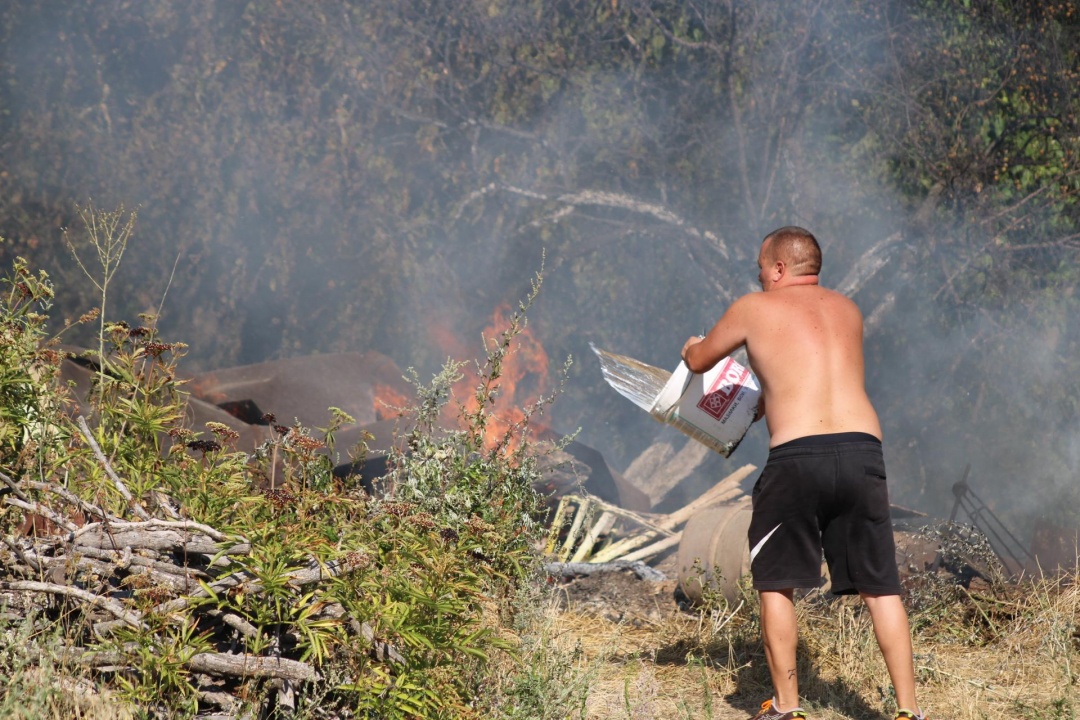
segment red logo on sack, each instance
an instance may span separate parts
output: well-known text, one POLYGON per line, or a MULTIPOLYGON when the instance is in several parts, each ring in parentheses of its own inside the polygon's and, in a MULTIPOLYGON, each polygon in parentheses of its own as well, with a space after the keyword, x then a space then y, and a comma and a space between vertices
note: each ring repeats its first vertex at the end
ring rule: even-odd
POLYGON ((699 401, 697 407, 719 421, 732 405, 749 376, 749 370, 728 357, 712 385, 699 401))

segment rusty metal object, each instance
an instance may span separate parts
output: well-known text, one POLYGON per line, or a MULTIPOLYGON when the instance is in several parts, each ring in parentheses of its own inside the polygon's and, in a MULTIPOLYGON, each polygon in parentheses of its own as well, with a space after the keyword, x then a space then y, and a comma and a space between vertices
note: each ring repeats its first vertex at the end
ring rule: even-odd
POLYGON ((751 569, 747 536, 752 512, 750 497, 744 496, 735 502, 712 507, 698 512, 687 521, 677 552, 677 575, 680 589, 693 602, 701 602, 706 587, 719 592, 731 604, 738 598, 738 580, 751 569))
MULTIPOLYGON (((971 465, 967 464, 961 480, 953 485, 952 490, 955 500, 949 519, 950 524, 954 523, 959 510, 963 509, 973 525, 988 539, 991 548, 1001 563, 1006 576, 1018 578, 1025 574, 1038 574, 1039 568, 1037 559, 1010 530, 1007 526, 974 491, 968 481, 971 465)), ((941 566, 942 556, 940 552, 930 569, 935 570, 941 566)))
POLYGON ((223 407, 248 424, 257 424, 262 413, 273 413, 281 425, 291 425, 296 418, 305 426, 323 426, 330 418, 328 407, 338 407, 353 417, 359 425, 367 425, 394 415, 393 406, 406 404, 414 397, 414 388, 402 378, 403 373, 391 359, 377 352, 362 352, 303 356, 218 370, 201 374, 191 379, 187 387, 196 398, 223 407))

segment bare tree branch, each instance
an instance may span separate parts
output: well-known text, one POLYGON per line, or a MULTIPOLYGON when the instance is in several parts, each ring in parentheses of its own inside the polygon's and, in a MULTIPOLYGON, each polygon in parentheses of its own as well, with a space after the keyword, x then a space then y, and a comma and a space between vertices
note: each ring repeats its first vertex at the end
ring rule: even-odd
POLYGON ((842 294, 849 297, 853 296, 872 277, 887 263, 902 237, 902 233, 898 231, 881 240, 862 254, 848 273, 835 289, 842 294))
MULTIPOLYGON (((453 220, 459 218, 465 206, 496 190, 501 190, 532 199, 547 202, 557 202, 571 207, 588 206, 596 206, 616 208, 651 216, 658 220, 675 226, 691 236, 706 240, 726 258, 728 254, 725 242, 713 232, 700 230, 686 222, 682 217, 662 206, 640 200, 623 194, 593 190, 585 190, 553 196, 511 185, 498 185, 491 183, 465 197, 452 215, 453 220)), ((556 213, 555 218, 564 217, 567 213, 556 213)))
POLYGON ((129 612, 117 601, 71 586, 33 581, 0 581, 0 590, 26 592, 47 593, 71 597, 78 599, 107 611, 114 615, 125 625, 138 629, 142 629, 141 615, 136 612, 129 612))

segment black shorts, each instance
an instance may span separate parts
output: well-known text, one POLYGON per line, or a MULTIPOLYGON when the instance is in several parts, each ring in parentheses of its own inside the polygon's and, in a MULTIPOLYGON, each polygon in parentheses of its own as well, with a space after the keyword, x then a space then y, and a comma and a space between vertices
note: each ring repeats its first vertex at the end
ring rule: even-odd
POLYGON ((754 587, 762 591, 820 586, 822 550, 828 565, 833 594, 865 593, 882 595, 901 594, 881 442, 867 433, 840 433, 800 438, 771 449, 766 465, 753 490, 753 514, 748 534, 754 587))

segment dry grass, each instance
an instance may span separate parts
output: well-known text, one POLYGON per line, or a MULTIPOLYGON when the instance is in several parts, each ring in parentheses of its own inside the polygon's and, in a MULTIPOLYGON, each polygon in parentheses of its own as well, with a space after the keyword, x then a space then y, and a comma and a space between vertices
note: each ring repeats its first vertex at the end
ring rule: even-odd
MULTIPOLYGON (((921 604, 911 609, 920 701, 935 719, 1025 718, 1029 720, 1068 720, 1080 715, 1080 577, 1013 585, 998 584, 979 593, 944 583, 920 595, 921 604)), ((587 699, 587 717, 599 719, 667 720, 748 718, 771 692, 759 637, 755 600, 748 593, 744 604, 733 611, 723 607, 698 613, 679 612, 672 601, 669 614, 659 619, 625 615, 619 623, 572 607, 556 617, 553 633, 562 642, 579 642, 594 674, 587 699)), ((800 688, 805 705, 818 720, 875 720, 892 717, 894 706, 889 679, 875 641, 869 616, 857 598, 831 599, 812 594, 798 602, 800 625, 800 688)))
POLYGON ((8 626, 0 631, 0 716, 6 720, 132 720, 134 711, 112 693, 102 690, 81 670, 64 666, 59 660, 60 651, 56 644, 21 631, 22 628, 8 626))
POLYGON ((85 679, 64 674, 51 670, 32 669, 9 679, 0 696, 0 713, 7 720, 130 720, 135 717, 133 710, 112 694, 101 692, 85 679))

